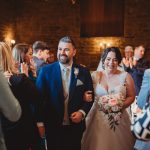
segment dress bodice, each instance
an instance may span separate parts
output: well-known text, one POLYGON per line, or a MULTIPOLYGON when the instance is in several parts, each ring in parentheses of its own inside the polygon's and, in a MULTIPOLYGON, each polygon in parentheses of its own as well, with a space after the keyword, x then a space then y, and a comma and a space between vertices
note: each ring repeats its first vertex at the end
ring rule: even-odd
POLYGON ((109 94, 114 94, 121 93, 124 97, 125 99, 126 95, 126 90, 125 81, 127 74, 127 72, 121 72, 118 76, 118 81, 115 82, 118 82, 119 80, 119 84, 115 84, 115 83, 114 81, 114 85, 109 88, 108 90, 104 87, 98 82, 96 83, 94 87, 95 89, 95 96, 98 97, 109 94))

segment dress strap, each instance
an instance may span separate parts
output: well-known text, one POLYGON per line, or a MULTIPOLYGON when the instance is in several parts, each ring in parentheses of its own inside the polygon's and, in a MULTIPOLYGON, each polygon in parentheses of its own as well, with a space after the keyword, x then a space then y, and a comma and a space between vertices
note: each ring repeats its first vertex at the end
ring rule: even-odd
POLYGON ((125 85, 126 83, 127 72, 123 71, 120 77, 120 81, 122 85, 125 85))
POLYGON ((100 83, 102 75, 102 72, 100 71, 96 71, 92 72, 92 76, 91 74, 93 80, 93 84, 95 84, 100 83))

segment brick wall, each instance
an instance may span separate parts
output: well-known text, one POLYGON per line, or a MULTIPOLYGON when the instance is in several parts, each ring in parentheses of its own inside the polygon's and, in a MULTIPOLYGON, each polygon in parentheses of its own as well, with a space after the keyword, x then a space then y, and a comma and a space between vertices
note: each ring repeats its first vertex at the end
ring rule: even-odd
POLYGON ((95 70, 99 62, 101 51, 102 53, 102 48, 99 43, 109 43, 113 46, 119 46, 122 51, 124 46, 129 44, 130 45, 137 46, 140 44, 144 44, 147 50, 146 55, 147 60, 150 55, 150 15, 149 11, 150 1, 142 0, 125 0, 125 12, 124 17, 125 21, 124 32, 124 37, 110 37, 84 38, 80 38, 80 0, 77 0, 77 3, 74 5, 71 4, 71 0, 1 0, 0 11, 1 11, 0 16, 0 39, 3 40, 6 36, 6 34, 11 33, 10 37, 15 39, 17 43, 22 42, 32 43, 37 40, 43 40, 47 42, 55 53, 56 53, 57 46, 59 38, 66 35, 69 35, 73 37, 76 43, 78 51, 76 59, 77 62, 84 64, 92 70, 95 70))

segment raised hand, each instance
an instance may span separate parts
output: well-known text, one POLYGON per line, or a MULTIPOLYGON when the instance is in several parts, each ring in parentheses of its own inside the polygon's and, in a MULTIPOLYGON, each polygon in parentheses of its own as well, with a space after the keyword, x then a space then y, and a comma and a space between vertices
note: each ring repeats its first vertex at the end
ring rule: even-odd
POLYGON ((37 77, 36 70, 36 65, 33 60, 34 59, 30 59, 30 71, 31 71, 33 76, 36 77, 37 77))
POLYGON ((123 58, 122 61, 125 66, 128 67, 130 66, 130 63, 128 59, 127 58, 123 58))
POLYGON ((21 62, 21 73, 22 73, 26 74, 27 78, 29 76, 28 71, 28 65, 27 64, 23 62, 22 64, 21 62))

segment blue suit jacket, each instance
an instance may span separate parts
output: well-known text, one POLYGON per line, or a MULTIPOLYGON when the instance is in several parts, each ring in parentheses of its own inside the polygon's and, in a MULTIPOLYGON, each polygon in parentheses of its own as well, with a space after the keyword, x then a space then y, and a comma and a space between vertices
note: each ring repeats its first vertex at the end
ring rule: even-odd
POLYGON ((149 63, 146 59, 145 61, 144 58, 142 58, 138 60, 137 65, 132 68, 132 69, 128 67, 125 67, 125 71, 126 71, 130 73, 134 81, 136 92, 136 96, 138 96, 141 88, 143 76, 144 75, 144 71, 149 68, 149 63))
MULTIPOLYGON (((143 108, 147 100, 148 102, 148 99, 150 103, 150 69, 148 69, 146 70, 145 71, 143 78, 141 89, 139 93, 138 100, 137 98, 137 103, 140 108, 143 108)), ((150 148, 150 141, 146 141, 136 140, 136 142, 134 148, 135 148, 139 150, 149 150, 150 148)))
POLYGON ((144 104, 145 106, 146 101, 148 101, 148 99, 150 103, 150 70, 150 69, 147 69, 144 74, 141 88, 137 101, 138 106, 141 108, 143 108, 144 104))
MULTIPOLYGON (((61 72, 59 62, 55 62, 55 63, 45 66, 41 69, 39 75, 37 79, 37 83, 36 84, 38 89, 42 95, 43 99, 45 103, 44 111, 43 115, 44 123, 48 125, 49 126, 58 126, 62 125, 64 114, 64 104, 63 87, 62 83, 61 72)), ((90 73, 86 68, 79 65, 77 65, 73 64, 71 72, 71 81, 70 83, 69 94, 68 111, 69 115, 74 112, 79 110, 80 109, 84 110, 86 114, 87 114, 91 107, 93 102, 85 102, 83 99, 84 92, 88 90, 92 90, 93 92, 93 86, 91 77, 90 73), (79 73, 76 77, 74 73, 74 68, 78 68, 79 69, 79 73), (83 85, 77 85, 77 80, 78 80, 82 81, 83 85)), ((84 125, 84 121, 80 121, 82 122, 77 125, 84 125)), ((72 121, 71 124, 73 124, 72 121)))

